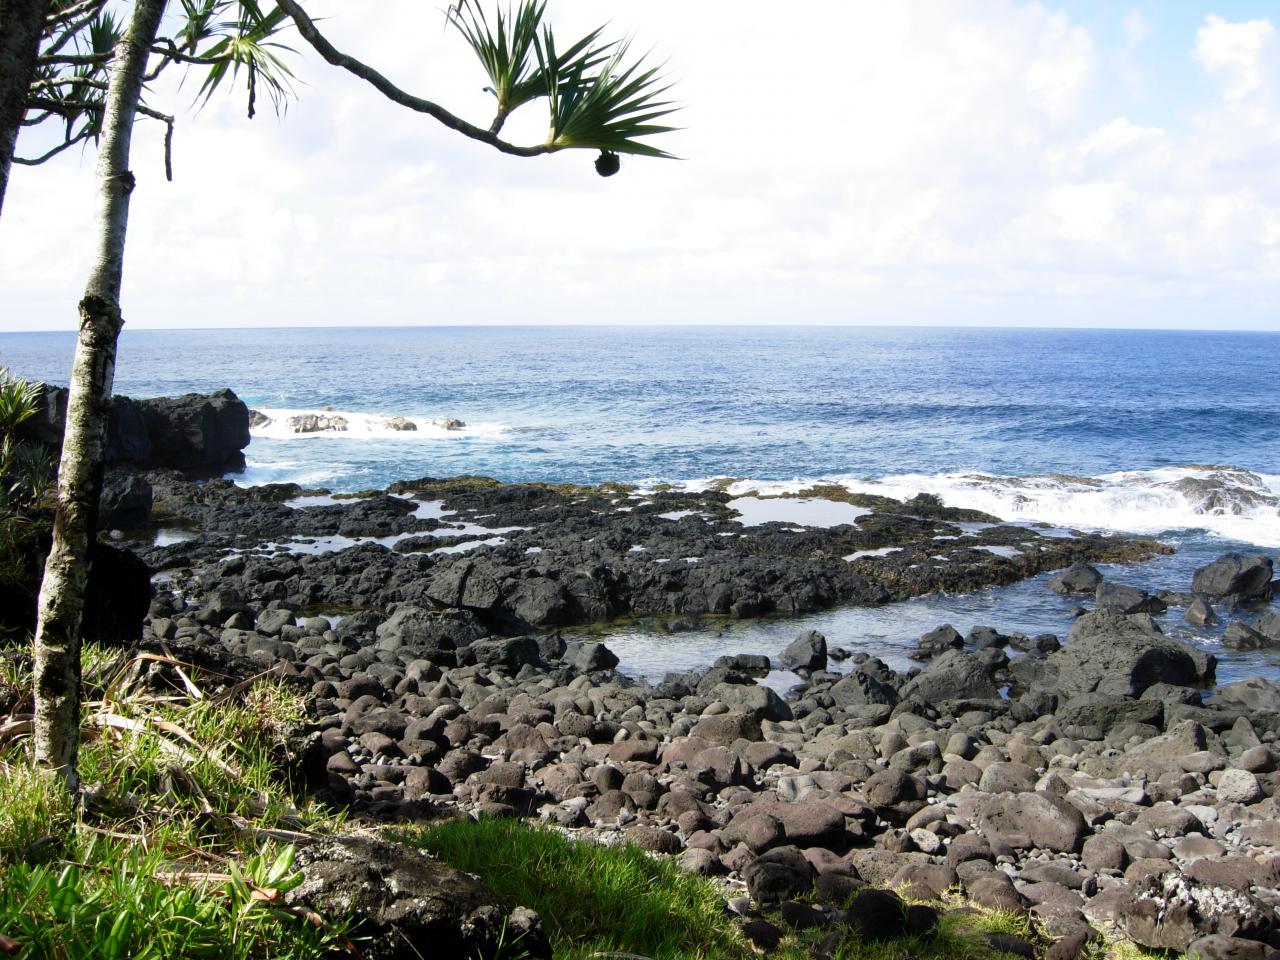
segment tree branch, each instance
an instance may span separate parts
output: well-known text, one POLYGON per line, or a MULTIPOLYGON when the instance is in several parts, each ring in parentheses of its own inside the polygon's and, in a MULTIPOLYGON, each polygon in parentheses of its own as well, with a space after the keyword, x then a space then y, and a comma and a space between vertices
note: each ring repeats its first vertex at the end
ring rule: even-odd
POLYGON ((42 51, 41 56, 52 56, 58 53, 70 40, 78 35, 80 31, 97 17, 105 4, 105 0, 94 0, 96 1, 85 6, 87 13, 67 25, 60 36, 48 47, 42 51))
POLYGON ((391 101, 415 111, 429 115, 447 127, 470 138, 489 145, 504 153, 517 156, 530 157, 556 152, 562 148, 547 144, 525 147, 516 145, 501 139, 495 132, 478 127, 458 117, 439 105, 405 92, 375 70, 357 59, 339 51, 320 33, 313 22, 296 0, 278 0, 277 4, 294 22, 300 34, 320 55, 326 62, 344 69, 370 84, 391 101))
POLYGON ((58 13, 50 13, 46 19, 46 27, 56 27, 80 16, 84 11, 92 9, 95 16, 105 4, 106 0, 79 0, 81 1, 58 13))
POLYGON ((74 145, 90 138, 92 132, 87 129, 76 136, 67 140, 51 149, 41 156, 33 158, 26 158, 15 155, 12 159, 13 163, 22 165, 33 166, 43 164, 74 145))
POLYGON ((197 65, 214 65, 223 62, 225 58, 202 57, 183 53, 179 50, 175 42, 170 37, 158 38, 156 45, 152 45, 151 52, 159 54, 168 60, 197 65))
MULTIPOLYGON (((175 123, 175 118, 140 103, 136 107, 137 112, 149 118, 163 122, 166 126, 164 149, 166 180, 173 182, 172 151, 172 142, 175 123)), ((48 116, 67 109, 86 111, 103 108, 103 104, 90 101, 76 100, 55 100, 39 97, 28 98, 28 106, 44 110, 48 116)), ((25 165, 38 165, 47 161, 65 150, 72 145, 96 135, 96 128, 89 123, 80 133, 57 146, 38 158, 29 159, 14 157, 13 162, 25 165)))
POLYGON ((41 55, 36 62, 42 66, 61 65, 84 66, 95 66, 105 64, 110 58, 110 53, 79 55, 41 55))
POLYGON ((100 90, 108 90, 107 81, 95 80, 89 77, 77 76, 71 77, 62 77, 46 78, 33 81, 30 85, 30 89, 35 90, 49 89, 61 87, 81 87, 100 90))
POLYGON ((67 110, 80 110, 101 109, 104 105, 100 102, 80 100, 58 99, 47 97, 34 96, 27 99, 28 106, 52 112, 64 117, 67 110))

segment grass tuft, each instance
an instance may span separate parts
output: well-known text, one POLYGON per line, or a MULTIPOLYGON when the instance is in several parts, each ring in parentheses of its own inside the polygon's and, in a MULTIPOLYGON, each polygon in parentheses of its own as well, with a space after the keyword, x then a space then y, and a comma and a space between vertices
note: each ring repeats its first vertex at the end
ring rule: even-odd
MULTIPOLYGON (((302 830, 327 830, 335 822, 295 797, 282 771, 286 738, 304 714, 301 699, 288 688, 264 678, 219 703, 201 692, 202 677, 187 668, 187 695, 155 695, 137 682, 139 662, 120 663, 118 653, 88 647, 83 656, 86 696, 79 769, 84 787, 79 818, 62 786, 35 770, 22 720, 0 717, 0 729, 10 731, 0 741, 0 927, 6 951, 19 958, 179 958, 321 960, 343 941, 346 917, 329 926, 284 908, 281 895, 301 881, 289 842, 302 830)), ((29 687, 30 677, 14 667, 6 680, 29 687)))
POLYGON ((450 821, 403 833, 397 838, 421 847, 454 867, 478 875, 498 896, 534 909, 542 918, 558 960, 584 960, 600 953, 631 953, 657 960, 704 960, 751 956, 724 909, 724 898, 712 883, 682 874, 672 861, 655 860, 634 846, 607 847, 587 842, 570 840, 551 829, 510 820, 450 821))

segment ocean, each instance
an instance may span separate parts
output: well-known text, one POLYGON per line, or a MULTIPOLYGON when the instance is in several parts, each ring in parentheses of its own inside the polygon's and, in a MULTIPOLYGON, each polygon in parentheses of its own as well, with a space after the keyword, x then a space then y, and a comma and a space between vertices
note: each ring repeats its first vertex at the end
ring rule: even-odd
MULTIPOLYGON (((399 479, 476 473, 511 480, 700 485, 721 477, 743 478, 739 489, 782 493, 821 480, 897 497, 934 492, 950 505, 981 509, 1009 520, 1155 536, 1179 548, 1175 555, 1107 574, 1142 587, 1187 590, 1193 569, 1227 550, 1277 554, 1280 536, 1280 335, 1266 333, 1007 329, 786 327, 429 327, 124 331, 120 348, 115 391, 139 397, 229 388, 272 421, 255 430, 242 483, 292 481, 337 492, 384 486, 399 479), (284 423, 298 413, 323 411, 348 421, 346 433, 297 436, 284 423), (412 419, 416 431, 388 429, 392 416, 412 419)), ((645 675, 724 652, 775 652, 803 628, 820 628, 832 643, 872 652, 900 665, 918 635, 940 623, 1065 634, 1074 604, 1047 591, 1042 579, 964 597, 932 597, 871 611, 845 608, 802 620, 768 621, 671 639, 631 627, 609 638, 629 669, 645 675)), ((74 344, 71 333, 0 334, 0 365, 25 378, 66 383, 74 344)), ((1221 630, 1192 630, 1173 610, 1162 619, 1165 629, 1220 653, 1222 680, 1254 673, 1280 678, 1280 654, 1224 652, 1216 642, 1221 630)))

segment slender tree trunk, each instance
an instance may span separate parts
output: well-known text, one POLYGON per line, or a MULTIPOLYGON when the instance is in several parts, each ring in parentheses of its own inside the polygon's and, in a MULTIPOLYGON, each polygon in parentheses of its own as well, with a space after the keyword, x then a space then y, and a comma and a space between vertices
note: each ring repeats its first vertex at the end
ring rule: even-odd
POLYGON ((123 323, 119 302, 130 195, 136 181, 128 168, 132 130, 150 48, 156 36, 167 0, 134 0, 129 27, 116 48, 110 79, 97 172, 99 183, 97 254, 79 307, 80 327, 69 392, 67 420, 62 449, 52 544, 41 586, 35 648, 35 752, 38 765, 62 780, 73 793, 79 787, 76 769, 79 738, 80 630, 91 550, 95 539, 118 336, 123 323))
POLYGON ((45 18, 51 6, 51 0, 0 0, 0 210, 2 210, 20 125, 25 112, 29 86, 34 72, 45 18))

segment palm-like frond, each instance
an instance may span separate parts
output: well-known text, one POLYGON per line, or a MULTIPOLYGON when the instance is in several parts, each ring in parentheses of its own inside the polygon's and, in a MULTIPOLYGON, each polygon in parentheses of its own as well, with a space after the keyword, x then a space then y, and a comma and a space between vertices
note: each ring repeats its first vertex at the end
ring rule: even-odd
POLYGON ((499 113, 505 114, 536 97, 545 94, 546 84, 538 72, 533 57, 533 50, 546 0, 523 0, 513 18, 509 7, 505 10, 500 7, 496 13, 496 27, 491 28, 489 20, 478 3, 460 0, 447 11, 448 22, 459 31, 476 54, 491 82, 490 92, 496 97, 499 113))
POLYGON ((109 11, 103 11, 90 23, 87 34, 84 38, 86 48, 84 52, 94 54, 109 54, 120 39, 123 32, 122 23, 109 11))
MULTIPOLYGON (((204 36, 220 36, 213 44, 200 52, 200 58, 218 61, 210 66, 196 98, 207 102, 213 93, 227 77, 236 78, 243 67, 246 72, 248 91, 248 116, 254 117, 257 89, 260 82, 265 87, 277 113, 282 112, 292 91, 291 81, 293 74, 276 51, 293 52, 291 48, 270 40, 286 25, 286 15, 277 6, 264 16, 256 0, 236 0, 240 15, 233 21, 197 24, 204 36)), ((232 4, 223 1, 209 15, 210 19, 232 4)), ((199 16, 204 18, 206 3, 195 4, 199 16)))
POLYGON ((183 22, 177 34, 179 46, 183 51, 191 53, 197 50, 199 46, 213 36, 217 25, 217 18, 227 3, 216 0, 182 0, 183 22))
MULTIPOLYGON (((536 54, 538 36, 546 0, 522 0, 513 15, 510 6, 498 8, 492 25, 477 0, 459 0, 447 10, 448 21, 458 30, 476 54, 490 80, 489 90, 497 101, 498 118, 502 118, 525 103, 549 93, 547 74, 536 54)), ((560 73, 565 76, 575 70, 586 71, 606 61, 610 44, 597 44, 603 28, 598 28, 576 41, 560 58, 560 73)))
POLYGON ((623 62, 629 49, 629 40, 618 44, 599 72, 592 75, 580 64, 572 64, 569 70, 564 69, 564 57, 557 57, 552 31, 548 26, 535 46, 540 65, 550 79, 549 90, 551 121, 547 144, 559 148, 589 148, 610 152, 668 158, 672 155, 638 139, 672 131, 676 128, 652 122, 672 113, 678 108, 673 101, 660 99, 671 85, 664 82, 657 67, 643 68, 643 58, 627 66, 623 62))
POLYGON ((0 436, 8 437, 22 424, 38 412, 41 393, 40 385, 11 376, 7 370, 0 369, 0 436))

